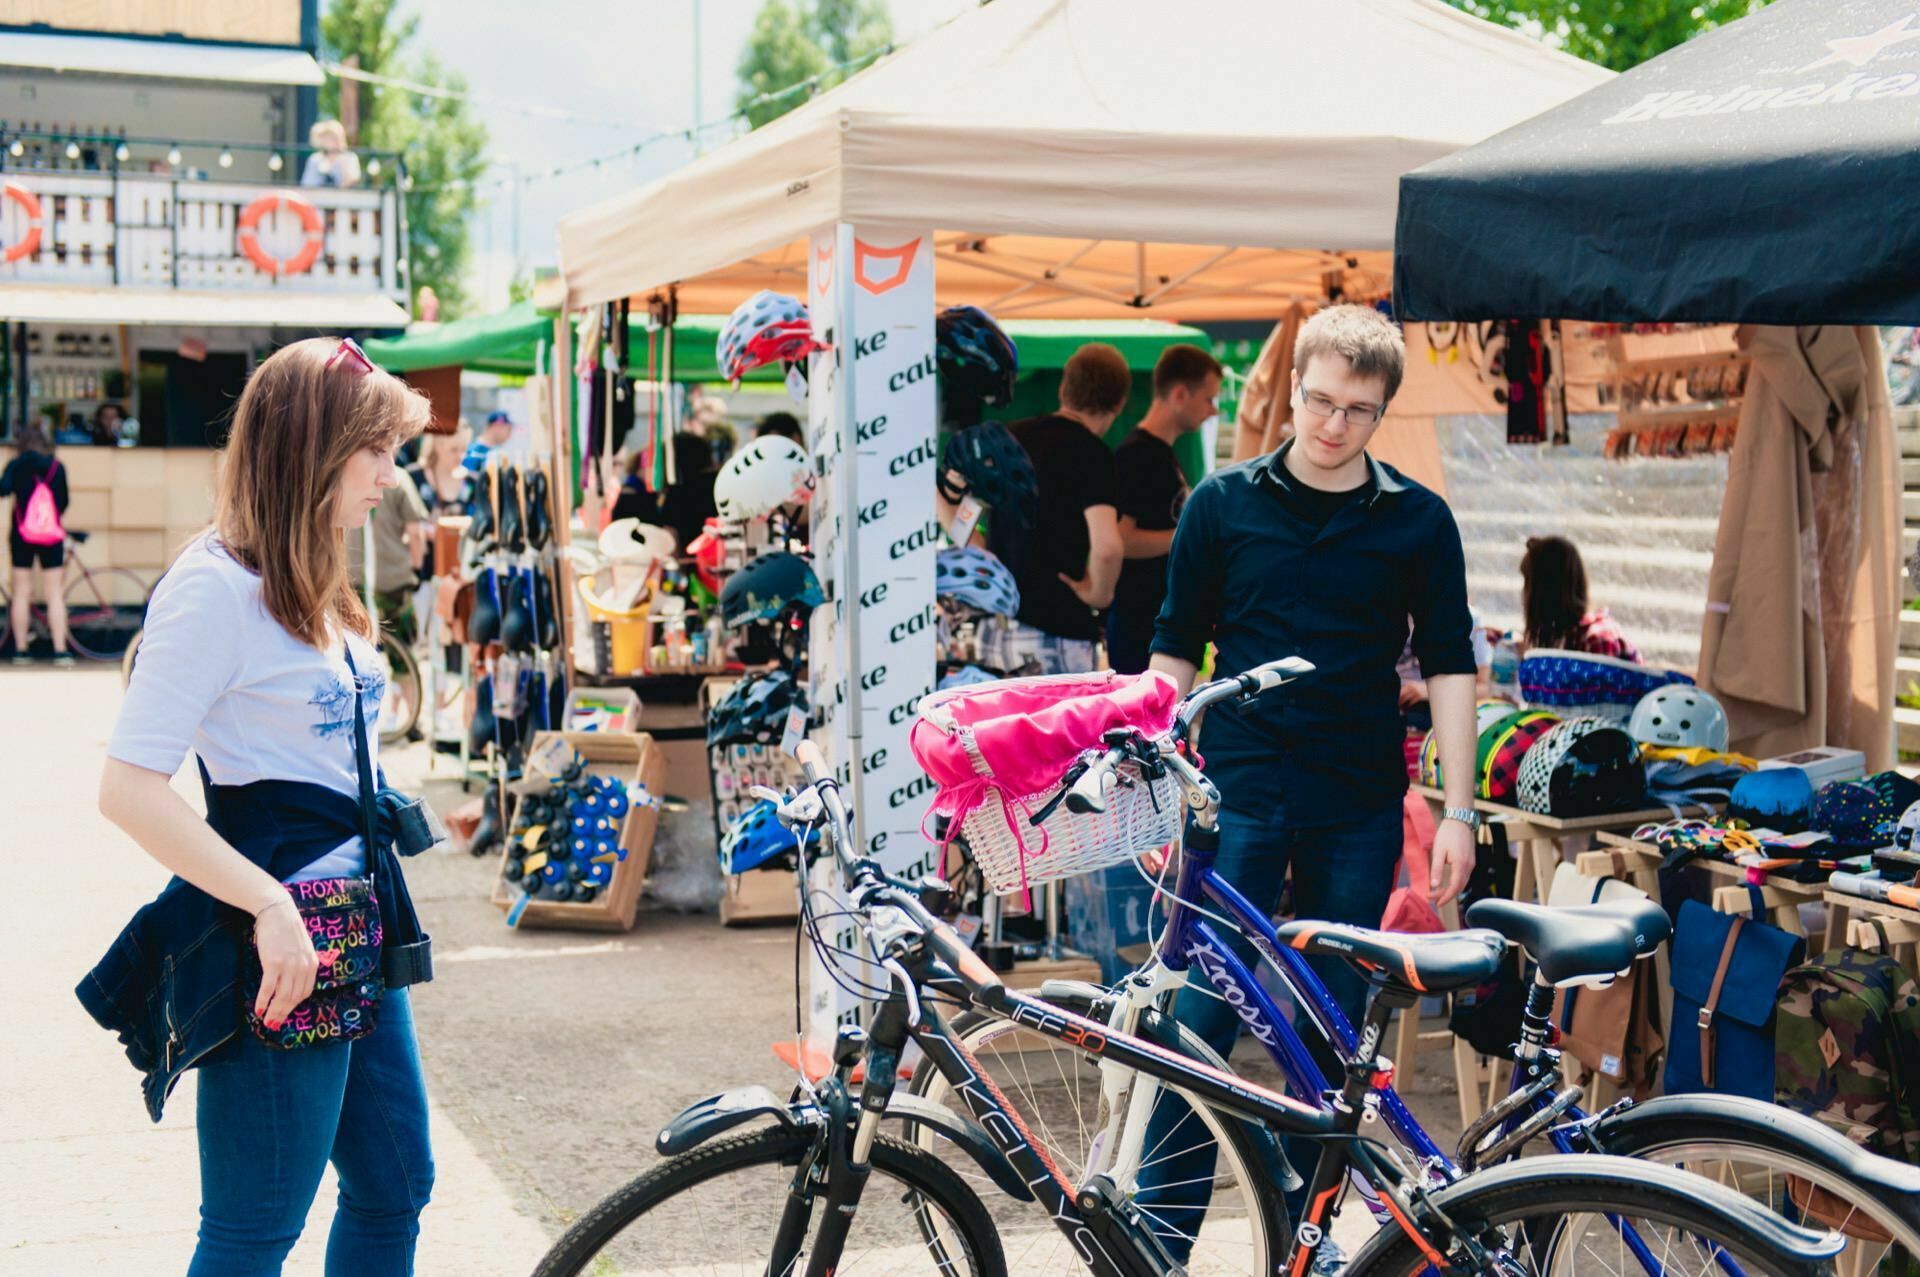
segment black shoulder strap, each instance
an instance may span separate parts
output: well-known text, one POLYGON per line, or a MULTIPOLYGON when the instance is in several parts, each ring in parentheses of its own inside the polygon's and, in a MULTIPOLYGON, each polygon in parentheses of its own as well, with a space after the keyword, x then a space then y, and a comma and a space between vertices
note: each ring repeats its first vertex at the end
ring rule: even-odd
POLYGON ((349 638, 343 638, 346 662, 353 677, 352 697, 353 703, 356 759, 364 852, 370 867, 375 863, 376 849, 374 833, 375 825, 375 788, 359 676, 351 652, 351 643, 349 638))

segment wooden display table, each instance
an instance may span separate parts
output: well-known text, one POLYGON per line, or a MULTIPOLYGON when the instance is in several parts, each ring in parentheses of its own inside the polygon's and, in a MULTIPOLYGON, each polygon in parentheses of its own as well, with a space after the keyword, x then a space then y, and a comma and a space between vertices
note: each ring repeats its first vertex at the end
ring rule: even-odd
POLYGON ((1886 949, 1910 972, 1920 972, 1920 910, 1823 888, 1823 898, 1829 908, 1828 942, 1834 944, 1836 933, 1851 947, 1872 951, 1881 951, 1881 929, 1885 932, 1886 949), (1835 918, 1845 921, 1837 925, 1835 918))
MULTIPOLYGON (((1513 806, 1476 798, 1474 806, 1488 821, 1503 824, 1517 859, 1513 899, 1531 902, 1541 901, 1562 856, 1558 841, 1570 837, 1622 833, 1644 825, 1674 819, 1673 809, 1662 807, 1590 817, 1558 818, 1526 811, 1513 806)), ((1415 785, 1414 790, 1430 804, 1437 821, 1444 806, 1443 792, 1432 787, 1415 785)), ((1718 808, 1696 805, 1679 808, 1681 817, 1711 816, 1718 808)))

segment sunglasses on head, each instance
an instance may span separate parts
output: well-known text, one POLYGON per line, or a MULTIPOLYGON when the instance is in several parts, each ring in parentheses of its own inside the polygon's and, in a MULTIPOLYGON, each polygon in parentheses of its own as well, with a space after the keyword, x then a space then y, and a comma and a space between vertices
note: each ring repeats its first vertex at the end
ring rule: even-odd
MULTIPOLYGON (((375 366, 356 341, 349 337, 341 338, 338 347, 325 363, 324 369, 329 372, 337 365, 350 356, 352 361, 357 361, 359 370, 363 375, 374 371, 375 366)), ((349 362, 347 366, 353 368, 353 363, 349 362)))

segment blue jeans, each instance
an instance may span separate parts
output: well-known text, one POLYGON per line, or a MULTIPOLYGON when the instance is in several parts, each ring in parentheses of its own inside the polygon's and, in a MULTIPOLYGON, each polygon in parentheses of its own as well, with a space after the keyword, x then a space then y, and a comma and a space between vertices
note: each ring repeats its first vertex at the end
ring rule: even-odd
MULTIPOLYGON (((1290 867, 1295 917, 1378 927, 1390 895, 1403 840, 1401 807, 1397 806, 1340 825, 1290 829, 1276 813, 1223 808, 1215 870, 1268 917, 1276 909, 1290 867)), ((1184 1103, 1170 1097, 1161 1101, 1149 1126, 1144 1147, 1161 1150, 1139 1176, 1141 1204, 1185 1236, 1164 1238, 1181 1261, 1187 1257, 1186 1237, 1197 1236, 1212 1189, 1216 1149, 1184 1103)), ((1194 986, 1206 978, 1195 966, 1175 1003, 1175 1017, 1224 1058, 1230 1057, 1241 1027, 1237 1013, 1219 997, 1194 986)), ((1366 1003, 1367 982, 1350 964, 1336 958, 1315 955, 1306 959, 1348 1018, 1358 1024, 1366 1003)), ((1302 1039, 1336 1088, 1343 1078, 1335 1057, 1301 1011, 1295 1017, 1302 1039)), ((1288 1138, 1283 1142, 1288 1159, 1309 1184, 1319 1147, 1311 1140, 1288 1138)), ((1258 970, 1258 954, 1237 932, 1216 925, 1234 952, 1252 970, 1258 970)), ((1306 1184, 1287 1197, 1292 1219, 1300 1218, 1306 1184)))
POLYGON ((239 1045, 222 1060, 199 1068, 197 1114, 202 1186, 200 1236, 188 1277, 276 1277, 301 1230, 329 1160, 338 1174, 339 1199, 326 1254, 327 1277, 408 1277, 413 1272, 419 1213, 428 1201, 434 1179, 424 1082, 406 989, 386 993, 374 1032, 352 1043, 285 1051, 266 1047, 242 1027, 239 1045))

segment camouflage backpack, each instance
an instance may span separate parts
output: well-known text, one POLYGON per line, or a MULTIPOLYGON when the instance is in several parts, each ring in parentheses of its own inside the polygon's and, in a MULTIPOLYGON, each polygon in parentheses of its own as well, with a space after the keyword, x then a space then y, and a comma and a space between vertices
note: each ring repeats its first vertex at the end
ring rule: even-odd
POLYGON ((1789 970, 1777 998, 1775 1102, 1820 1119, 1873 1153, 1920 1165, 1920 991, 1911 975, 1889 957, 1842 946, 1789 970))

